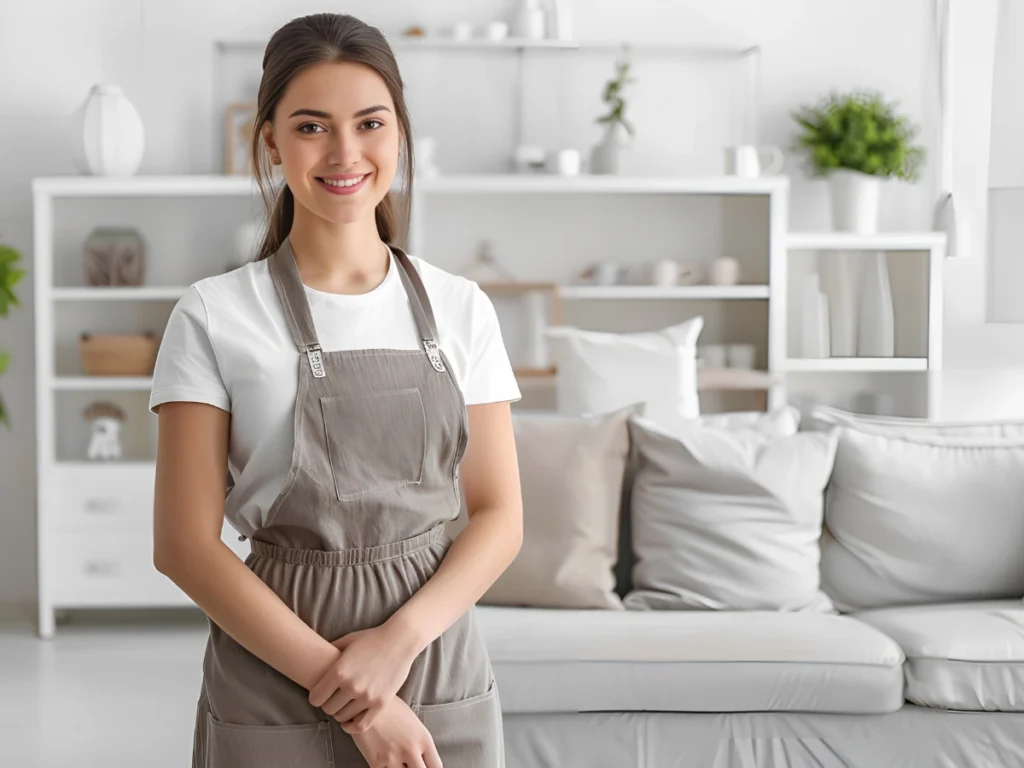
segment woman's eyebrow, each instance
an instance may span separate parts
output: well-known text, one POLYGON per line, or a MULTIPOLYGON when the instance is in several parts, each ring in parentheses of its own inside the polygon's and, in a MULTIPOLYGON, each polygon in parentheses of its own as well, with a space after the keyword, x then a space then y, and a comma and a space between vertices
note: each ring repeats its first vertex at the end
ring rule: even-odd
MULTIPOLYGON (((303 108, 295 111, 288 117, 292 118, 297 116, 304 115, 328 120, 333 118, 331 114, 323 111, 303 108)), ((357 118, 371 114, 380 111, 390 111, 389 108, 383 105, 378 105, 362 109, 353 114, 353 118, 357 118)))

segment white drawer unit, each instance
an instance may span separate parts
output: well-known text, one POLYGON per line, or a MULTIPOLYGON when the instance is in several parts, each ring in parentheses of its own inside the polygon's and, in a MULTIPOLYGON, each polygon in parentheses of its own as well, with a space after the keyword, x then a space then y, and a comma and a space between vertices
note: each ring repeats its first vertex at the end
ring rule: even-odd
POLYGON ((54 534, 52 550, 55 556, 52 562, 53 594, 56 605, 65 608, 191 605, 191 601, 174 583, 153 566, 151 534, 133 532, 113 535, 92 533, 88 534, 67 532, 54 534))
POLYGON ((53 514, 48 517, 48 523, 55 532, 68 532, 127 531, 147 533, 152 530, 153 500, 155 473, 155 464, 141 462, 137 464, 110 465, 96 464, 78 464, 58 465, 54 473, 53 514))
MULTIPOLYGON (((151 462, 112 463, 58 462, 51 466, 50 481, 39 485, 39 635, 53 637, 56 610, 100 608, 185 607, 193 605, 191 599, 153 565, 153 520, 155 464, 151 462)), ((249 541, 239 541, 237 533, 225 522, 221 538, 241 560, 250 553, 249 541)))

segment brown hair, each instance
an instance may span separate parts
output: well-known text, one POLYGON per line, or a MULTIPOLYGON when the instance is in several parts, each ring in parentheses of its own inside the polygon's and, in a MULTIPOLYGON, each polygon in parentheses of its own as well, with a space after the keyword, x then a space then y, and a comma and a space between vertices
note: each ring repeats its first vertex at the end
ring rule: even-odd
POLYGON ((391 191, 376 207, 375 218, 379 236, 386 244, 396 244, 404 238, 409 215, 413 169, 410 120, 404 98, 404 87, 393 51, 379 30, 349 15, 321 13, 293 19, 274 33, 265 49, 252 138, 252 166, 266 206, 268 225, 256 259, 264 259, 274 254, 291 231, 294 212, 294 195, 286 183, 278 194, 268 182, 271 170, 270 163, 261 134, 264 124, 273 120, 276 108, 292 78, 309 66, 325 62, 348 62, 362 64, 374 70, 384 80, 394 103, 401 134, 404 183, 401 203, 397 203, 391 191))

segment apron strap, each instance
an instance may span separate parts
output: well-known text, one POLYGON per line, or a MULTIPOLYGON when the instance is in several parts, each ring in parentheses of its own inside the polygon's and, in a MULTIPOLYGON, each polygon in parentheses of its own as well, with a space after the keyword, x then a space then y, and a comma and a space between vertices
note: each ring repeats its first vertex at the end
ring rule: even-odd
POLYGON ((305 351, 311 347, 320 347, 308 302, 290 244, 290 238, 286 237, 278 250, 269 260, 270 273, 280 302, 283 308, 287 324, 293 340, 300 351, 305 351))
POLYGON ((436 325, 430 301, 420 275, 405 252, 396 246, 389 246, 395 255, 414 316, 415 321, 425 350, 432 365, 439 373, 446 370, 438 345, 436 325))

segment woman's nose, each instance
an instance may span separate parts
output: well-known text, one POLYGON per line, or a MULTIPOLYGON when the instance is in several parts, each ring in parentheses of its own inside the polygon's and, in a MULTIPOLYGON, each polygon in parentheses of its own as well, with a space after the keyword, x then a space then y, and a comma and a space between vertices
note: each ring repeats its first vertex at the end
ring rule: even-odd
POLYGON ((332 139, 330 153, 328 161, 332 164, 345 168, 355 165, 360 159, 360 150, 358 138, 354 135, 346 131, 338 131, 332 139))

